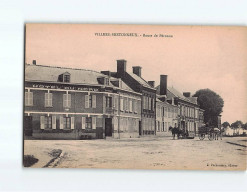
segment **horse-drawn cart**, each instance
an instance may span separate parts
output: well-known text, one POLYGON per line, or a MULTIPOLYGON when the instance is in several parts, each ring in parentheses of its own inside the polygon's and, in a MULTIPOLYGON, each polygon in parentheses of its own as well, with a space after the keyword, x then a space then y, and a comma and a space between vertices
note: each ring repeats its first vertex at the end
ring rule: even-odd
POLYGON ((222 134, 221 133, 219 129, 217 128, 203 126, 199 128, 198 132, 198 136, 200 140, 204 140, 206 136, 207 136, 210 141, 211 141, 217 138, 218 140, 218 136, 222 134))

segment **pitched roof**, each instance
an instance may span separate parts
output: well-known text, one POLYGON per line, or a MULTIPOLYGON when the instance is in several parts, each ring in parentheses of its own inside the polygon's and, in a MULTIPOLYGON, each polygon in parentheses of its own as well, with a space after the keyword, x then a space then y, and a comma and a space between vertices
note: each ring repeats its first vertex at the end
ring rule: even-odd
MULTIPOLYGON (((167 98, 170 99, 173 97, 176 97, 185 101, 195 104, 197 104, 197 98, 193 97, 189 97, 189 98, 184 96, 184 95, 174 88, 172 87, 167 87, 167 98)), ((160 94, 160 85, 159 85, 155 88, 157 89, 157 93, 160 94)))
POLYGON ((145 87, 152 89, 156 89, 152 87, 141 77, 140 77, 133 73, 129 72, 126 72, 132 77, 139 83, 145 87))
MULTIPOLYGON (((85 84, 96 85, 100 85, 98 78, 100 77, 102 78, 103 77, 107 78, 109 77, 103 74, 92 70, 80 69, 73 68, 59 67, 54 66, 36 65, 31 65, 27 64, 29 65, 25 65, 25 80, 30 81, 41 81, 54 82, 58 82, 58 76, 65 73, 69 73, 71 75, 70 79, 70 83, 77 84, 85 84)), ((119 88, 129 91, 134 92, 133 90, 120 79, 121 84, 119 88)), ((110 81, 109 85, 112 87, 116 87, 110 81)))

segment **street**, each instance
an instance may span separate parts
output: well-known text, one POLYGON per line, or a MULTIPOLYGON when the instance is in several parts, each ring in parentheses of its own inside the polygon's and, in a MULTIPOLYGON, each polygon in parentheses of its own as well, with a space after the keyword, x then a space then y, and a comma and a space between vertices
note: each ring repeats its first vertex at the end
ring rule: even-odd
POLYGON ((24 140, 24 155, 32 155, 40 161, 30 167, 42 167, 73 168, 109 168, 144 169, 166 169, 209 170, 246 170, 246 149, 247 137, 223 137, 223 140, 218 140, 210 141, 206 138, 202 141, 197 138, 193 139, 188 139, 172 140, 172 137, 141 137, 143 138, 129 139, 114 139, 110 138, 97 140, 24 140), (51 153, 54 149, 62 151, 61 155, 54 161, 51 153), (54 162, 49 164, 49 161, 54 162))

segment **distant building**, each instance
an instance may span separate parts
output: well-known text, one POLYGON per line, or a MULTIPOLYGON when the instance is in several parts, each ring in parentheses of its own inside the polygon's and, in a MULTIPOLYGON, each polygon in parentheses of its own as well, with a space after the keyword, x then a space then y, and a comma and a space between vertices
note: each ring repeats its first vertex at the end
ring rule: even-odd
MULTIPOLYGON (((179 128, 184 130, 188 132, 189 136, 190 137, 194 137, 200 123, 199 116, 199 106, 197 102, 197 98, 195 97, 191 97, 190 93, 188 92, 184 92, 183 94, 177 91, 175 88, 167 86, 167 75, 161 75, 160 78, 160 85, 156 87, 159 100, 163 101, 164 102, 166 101, 173 105, 177 105, 177 119, 174 118, 174 121, 178 120, 177 121, 179 128)), ((201 110, 201 113, 203 113, 203 110, 201 110)))
POLYGON ((69 68, 38 65, 36 65, 36 61, 31 65, 25 65, 25 88, 24 129, 25 135, 31 135, 36 138, 45 139, 79 139, 96 138, 101 139, 107 136, 117 138, 125 138, 139 137, 139 124, 141 120, 141 102, 142 94, 134 91, 119 78, 115 78, 95 71, 69 68))

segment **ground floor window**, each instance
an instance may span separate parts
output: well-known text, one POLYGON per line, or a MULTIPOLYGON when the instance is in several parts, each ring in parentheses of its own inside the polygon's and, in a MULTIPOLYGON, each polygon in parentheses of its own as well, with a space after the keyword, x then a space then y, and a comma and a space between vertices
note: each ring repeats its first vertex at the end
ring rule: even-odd
POLYGON ((86 129, 92 129, 92 118, 90 117, 86 117, 86 129))
POLYGON ((45 116, 44 124, 44 128, 47 129, 52 129, 52 117, 50 116, 45 116))
POLYGON ((69 117, 64 117, 64 128, 66 129, 70 129, 71 127, 71 118, 69 117))

